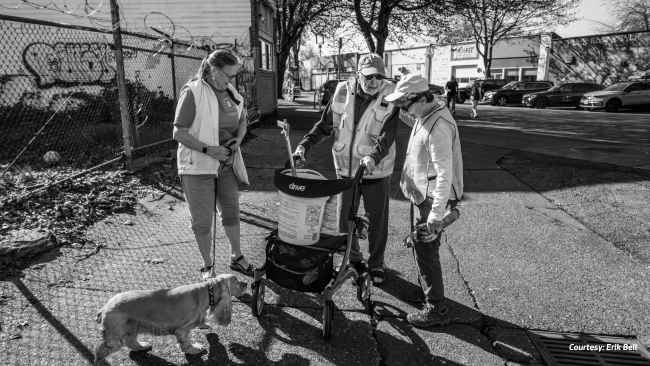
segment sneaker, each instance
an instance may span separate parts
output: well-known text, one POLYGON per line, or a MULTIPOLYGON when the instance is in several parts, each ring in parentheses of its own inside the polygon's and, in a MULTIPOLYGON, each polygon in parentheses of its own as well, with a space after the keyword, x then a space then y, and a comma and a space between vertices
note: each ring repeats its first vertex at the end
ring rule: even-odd
POLYGON ((427 305, 425 305, 424 309, 418 312, 407 315, 407 321, 412 325, 416 327, 423 328, 439 325, 441 326, 450 324, 450 312, 448 308, 440 312, 436 312, 427 305))

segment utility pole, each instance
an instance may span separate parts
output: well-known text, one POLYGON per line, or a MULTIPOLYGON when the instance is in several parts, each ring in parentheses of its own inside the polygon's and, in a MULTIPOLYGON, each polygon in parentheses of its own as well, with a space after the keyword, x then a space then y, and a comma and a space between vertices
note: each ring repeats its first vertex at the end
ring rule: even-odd
POLYGON ((110 4, 112 21, 112 29, 114 45, 114 49, 117 71, 117 80, 119 96, 121 117, 121 121, 123 132, 124 150, 126 161, 126 166, 127 170, 131 170, 132 166, 132 161, 131 142, 129 128, 129 117, 127 99, 124 64, 122 50, 121 28, 120 23, 119 9, 117 4, 117 0, 110 0, 110 4))
POLYGON ((340 74, 341 72, 341 61, 342 63, 341 56, 342 43, 342 39, 340 36, 338 46, 338 66, 337 68, 338 72, 337 76, 337 80, 340 80, 341 78, 340 74))

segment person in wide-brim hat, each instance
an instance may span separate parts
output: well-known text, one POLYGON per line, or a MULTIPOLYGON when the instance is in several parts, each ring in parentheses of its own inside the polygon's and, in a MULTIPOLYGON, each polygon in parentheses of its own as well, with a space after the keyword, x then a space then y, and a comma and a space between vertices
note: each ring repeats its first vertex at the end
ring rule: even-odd
POLYGON ((413 228, 425 227, 424 235, 416 235, 413 248, 421 289, 403 294, 403 298, 408 301, 425 303, 424 310, 407 315, 408 323, 418 327, 427 327, 435 325, 447 325, 450 321, 449 309, 444 294, 444 288, 441 264, 439 258, 440 236, 445 224, 444 218, 448 211, 457 215, 456 207, 463 194, 463 163, 458 129, 455 121, 445 103, 434 96, 428 87, 428 81, 422 76, 415 74, 407 74, 397 85, 394 92, 386 97, 386 101, 393 102, 402 112, 404 119, 413 125, 400 181, 400 187, 405 197, 411 201, 411 224, 413 228))

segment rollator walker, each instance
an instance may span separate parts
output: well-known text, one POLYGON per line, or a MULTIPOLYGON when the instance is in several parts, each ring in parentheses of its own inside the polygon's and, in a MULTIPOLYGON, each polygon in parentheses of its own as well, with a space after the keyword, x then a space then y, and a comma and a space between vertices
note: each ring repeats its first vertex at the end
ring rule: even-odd
POLYGON ((363 178, 365 167, 360 165, 353 178, 329 180, 314 180, 286 174, 289 170, 279 169, 275 172, 274 185, 282 192, 289 195, 299 195, 303 197, 329 197, 340 193, 348 189, 353 189, 353 197, 348 218, 348 232, 335 234, 321 233, 318 241, 312 245, 294 245, 281 240, 276 229, 267 236, 265 262, 263 266, 254 270, 252 310, 255 317, 260 317, 264 310, 265 281, 270 280, 282 287, 302 292, 324 294, 322 332, 324 338, 328 339, 331 334, 331 327, 335 309, 333 297, 349 278, 357 288, 357 298, 363 305, 368 315, 373 316, 373 304, 371 300, 371 280, 364 262, 362 268, 353 268, 348 266, 353 237, 365 238, 364 232, 367 228, 367 219, 357 216, 360 199, 360 184, 363 178), (334 269, 333 256, 338 253, 343 255, 342 262, 338 269, 334 269), (296 193, 295 186, 305 187, 296 193))

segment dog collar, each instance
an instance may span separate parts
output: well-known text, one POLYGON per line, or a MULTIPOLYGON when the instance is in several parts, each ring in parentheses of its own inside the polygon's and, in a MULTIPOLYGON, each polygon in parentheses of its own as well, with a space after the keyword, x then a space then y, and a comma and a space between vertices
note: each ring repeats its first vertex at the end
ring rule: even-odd
POLYGON ((211 283, 208 283, 209 304, 210 306, 214 306, 215 305, 214 298, 214 291, 213 287, 211 283))

